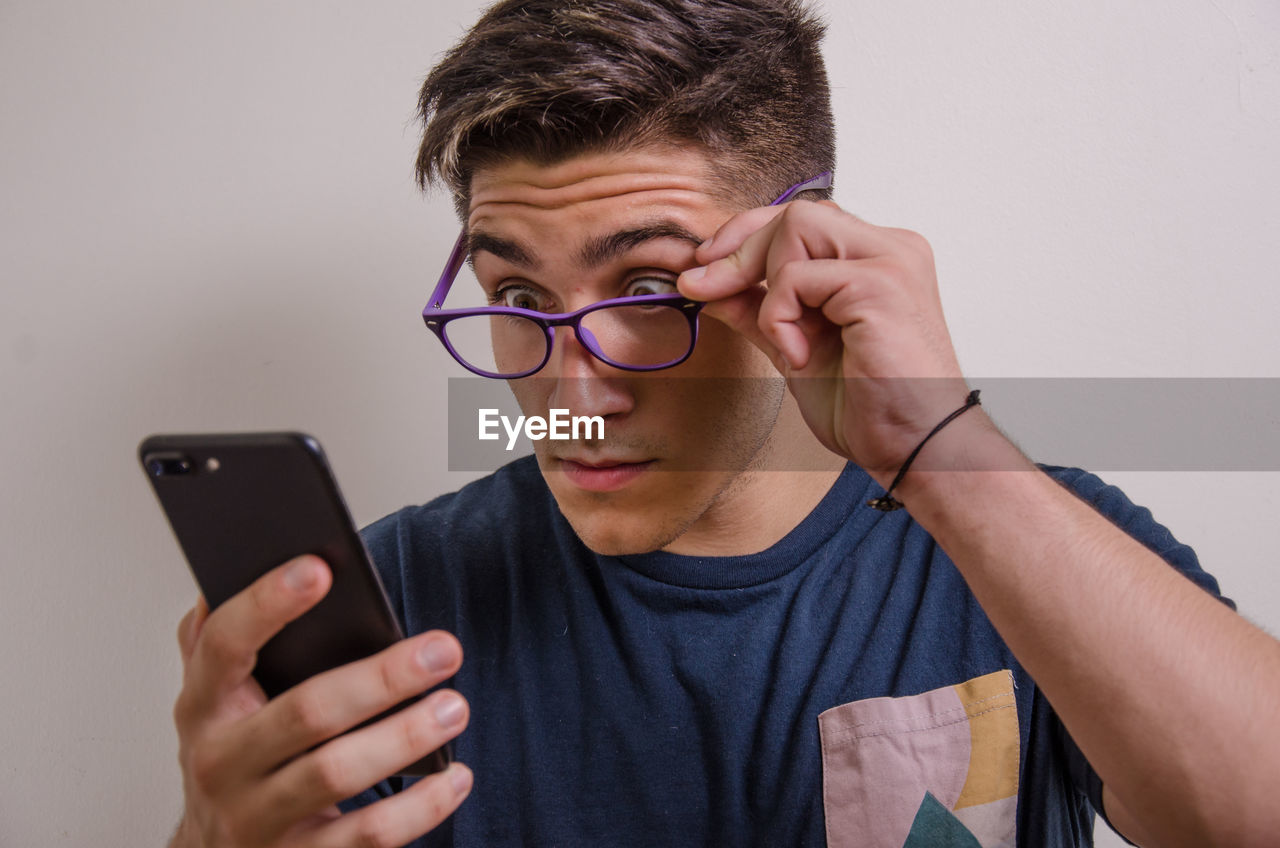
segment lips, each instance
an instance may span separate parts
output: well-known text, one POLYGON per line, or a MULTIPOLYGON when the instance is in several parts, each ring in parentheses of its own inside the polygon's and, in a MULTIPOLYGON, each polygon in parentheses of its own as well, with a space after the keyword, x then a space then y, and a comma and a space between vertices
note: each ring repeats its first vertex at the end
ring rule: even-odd
POLYGON ((606 459, 576 460, 561 458, 560 469, 573 484, 584 490, 598 492, 607 492, 619 490, 633 482, 654 464, 653 460, 638 462, 626 462, 606 459))

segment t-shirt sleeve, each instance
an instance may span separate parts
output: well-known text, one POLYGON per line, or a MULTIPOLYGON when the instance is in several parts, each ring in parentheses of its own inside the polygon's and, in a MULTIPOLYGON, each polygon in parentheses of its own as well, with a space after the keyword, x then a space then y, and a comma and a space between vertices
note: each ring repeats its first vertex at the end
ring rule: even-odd
MULTIPOLYGON (((1106 483, 1093 474, 1080 469, 1041 465, 1043 470, 1131 536, 1141 542, 1198 586, 1234 610, 1236 606, 1232 600, 1222 596, 1216 579, 1202 569, 1193 549, 1177 540, 1167 528, 1155 520, 1149 509, 1135 505, 1118 487, 1106 483)), ((1111 824, 1106 815, 1102 798, 1103 783, 1060 721, 1058 725, 1070 779, 1076 789, 1088 800, 1095 811, 1111 824)))

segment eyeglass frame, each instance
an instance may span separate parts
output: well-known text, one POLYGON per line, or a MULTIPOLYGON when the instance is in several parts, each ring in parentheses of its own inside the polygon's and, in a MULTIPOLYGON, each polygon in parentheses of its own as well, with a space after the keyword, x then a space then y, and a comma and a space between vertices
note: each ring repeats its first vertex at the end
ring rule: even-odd
MULTIPOLYGON (((550 359, 555 343, 555 327, 567 326, 573 329, 575 337, 592 356, 612 367, 633 372, 651 372, 675 367, 689 358, 695 348, 698 335, 698 315, 707 302, 691 300, 677 293, 636 295, 601 300, 569 313, 545 313, 519 307, 497 306, 444 309, 442 305, 467 258, 467 230, 464 226, 455 243, 445 266, 422 314, 426 327, 435 334, 455 361, 472 373, 492 379, 519 379, 539 372, 550 359), (690 324, 690 341, 687 351, 677 359, 659 365, 627 365, 613 361, 605 355, 590 332, 584 333, 580 325, 583 317, 595 311, 629 305, 668 306, 678 309, 690 324), (488 372, 468 362, 454 349, 445 332, 445 327, 450 321, 461 318, 494 315, 514 315, 531 321, 541 327, 546 343, 544 356, 536 367, 512 374, 488 372)), ((827 189, 833 184, 833 172, 827 171, 792 186, 768 205, 781 205, 803 191, 827 189)))

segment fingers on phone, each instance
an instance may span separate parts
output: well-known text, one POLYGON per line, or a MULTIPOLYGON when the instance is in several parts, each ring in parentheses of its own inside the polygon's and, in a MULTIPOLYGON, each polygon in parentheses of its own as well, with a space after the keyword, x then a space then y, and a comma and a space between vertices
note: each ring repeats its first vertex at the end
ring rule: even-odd
MULTIPOLYGON (((461 695, 451 690, 433 692, 429 697, 370 726, 342 736, 291 762, 272 775, 260 796, 263 811, 282 821, 299 821, 341 800, 355 795, 443 746, 462 731, 469 717, 468 705, 461 695)), ((442 815, 453 810, 451 805, 442 815)))
POLYGON ((314 840, 307 843, 322 848, 336 848, 357 845, 372 848, 391 848, 403 845, 436 828, 453 813, 469 793, 472 783, 472 774, 466 766, 455 762, 444 772, 419 780, 401 792, 346 815, 322 827, 314 840))
POLYGON ((177 637, 184 666, 190 660, 194 644, 208 611, 201 595, 196 604, 182 617, 177 630, 177 637))
POLYGON ((209 613, 193 646, 192 661, 196 670, 195 682, 200 698, 213 698, 219 692, 232 688, 248 678, 256 662, 257 652, 274 635, 321 600, 331 584, 331 574, 322 560, 313 556, 302 556, 274 569, 209 613))
POLYGON ((298 754, 357 725, 445 680, 458 671, 462 658, 462 649, 456 638, 444 631, 433 631, 403 641, 366 659, 319 674, 280 695, 265 709, 251 717, 245 729, 244 752, 253 760, 252 767, 264 773, 298 754))

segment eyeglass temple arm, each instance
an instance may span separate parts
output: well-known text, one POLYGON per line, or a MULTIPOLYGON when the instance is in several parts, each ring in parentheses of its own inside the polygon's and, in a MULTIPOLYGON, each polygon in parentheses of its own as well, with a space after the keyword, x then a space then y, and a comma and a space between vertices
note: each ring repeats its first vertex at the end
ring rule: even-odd
POLYGON ((441 310, 445 298, 466 257, 467 238, 465 228, 459 235, 443 271, 429 299, 427 310, 441 310))
POLYGON ((792 186, 769 205, 779 205, 788 201, 797 194, 804 191, 830 188, 833 182, 833 175, 832 171, 826 171, 811 179, 792 186))

